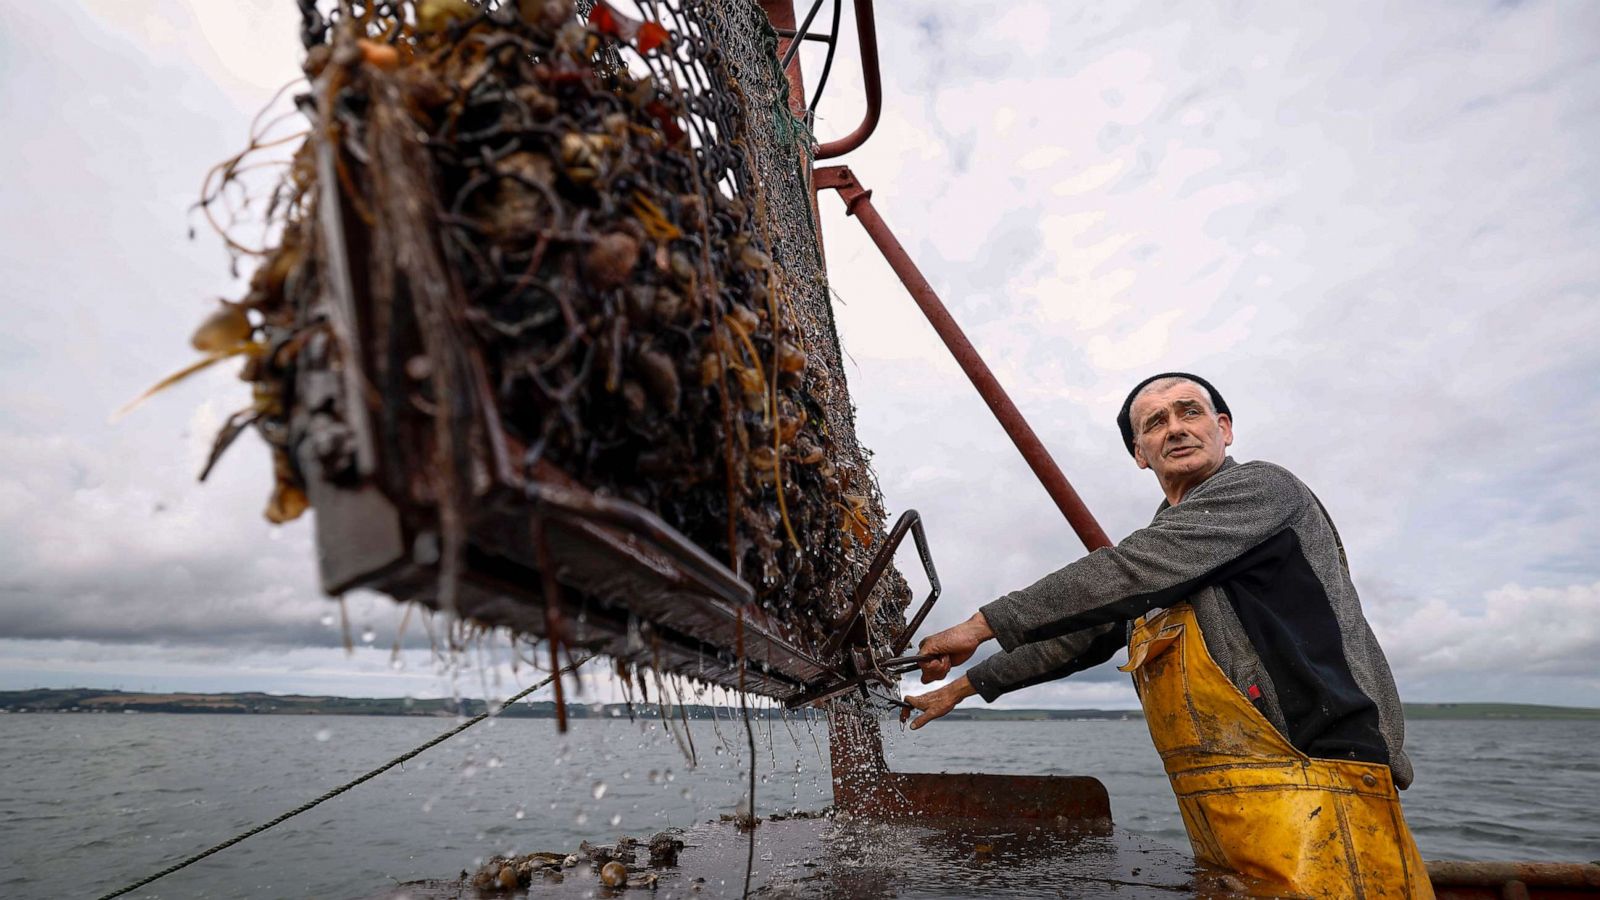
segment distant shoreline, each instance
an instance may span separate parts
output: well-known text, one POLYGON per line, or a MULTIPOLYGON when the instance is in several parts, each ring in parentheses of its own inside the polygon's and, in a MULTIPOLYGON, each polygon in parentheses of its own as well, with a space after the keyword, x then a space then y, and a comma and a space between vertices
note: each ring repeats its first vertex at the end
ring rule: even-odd
MULTIPOLYGON (((371 698, 265 694, 258 692, 205 694, 193 693, 151 693, 72 688, 0 691, 0 713, 158 713, 203 714, 406 716, 449 717, 480 714, 487 708, 482 700, 371 698)), ((1405 703, 1405 714, 1409 720, 1600 720, 1600 709, 1509 703, 1405 703)), ((727 718, 740 715, 738 708, 703 705, 664 706, 643 702, 632 704, 568 704, 568 717, 591 719, 673 717, 696 719, 727 718)), ((1143 719, 1141 710, 1063 709, 997 709, 979 707, 954 710, 945 718, 955 721, 1063 721, 1143 719)), ((499 712, 505 718, 555 718, 555 705, 550 701, 517 704, 499 712)), ((752 714, 764 718, 777 718, 780 710, 752 709, 752 714)), ((815 711, 788 711, 790 718, 821 714, 815 711)))

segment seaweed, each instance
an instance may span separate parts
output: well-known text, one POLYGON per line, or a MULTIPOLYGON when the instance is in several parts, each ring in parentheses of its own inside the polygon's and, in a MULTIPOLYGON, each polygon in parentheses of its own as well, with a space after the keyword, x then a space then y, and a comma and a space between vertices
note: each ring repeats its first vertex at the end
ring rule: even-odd
MULTIPOLYGON (((222 304, 195 336, 201 364, 242 355, 254 400, 228 420, 207 466, 248 426, 273 447, 274 485, 267 518, 285 522, 308 508, 305 459, 332 482, 352 484, 372 475, 360 463, 363 430, 379 444, 387 464, 377 476, 387 497, 438 522, 439 607, 449 610, 474 527, 473 510, 504 476, 532 481, 553 469, 593 491, 646 506, 753 586, 760 603, 819 645, 846 592, 839 586, 858 565, 851 550, 871 543, 882 528, 875 489, 858 448, 828 427, 844 385, 797 319, 788 278, 774 259, 741 141, 745 106, 688 81, 687 45, 702 62, 716 52, 683 25, 632 19, 602 2, 582 21, 568 0, 489 5, 421 0, 337 8, 328 18, 306 5, 308 91, 296 99, 310 123, 270 199, 276 237, 260 249, 229 239, 235 254, 258 261, 245 297, 222 304), (359 323, 332 301, 345 279, 358 286, 364 302, 359 323), (337 374, 344 389, 318 389, 309 369, 337 374)), ((213 171, 200 204, 208 217, 257 150, 289 139, 257 140, 213 171)), ((554 601, 548 633, 560 628, 554 601)))

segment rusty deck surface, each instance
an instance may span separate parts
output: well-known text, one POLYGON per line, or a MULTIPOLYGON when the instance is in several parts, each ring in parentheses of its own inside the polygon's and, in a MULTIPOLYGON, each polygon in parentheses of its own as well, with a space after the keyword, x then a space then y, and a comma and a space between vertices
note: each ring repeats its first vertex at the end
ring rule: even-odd
MULTIPOLYGON (((1271 893, 1253 893, 1245 880, 1196 865, 1187 852, 1143 835, 1109 826, 1083 830, 1036 822, 979 823, 955 819, 894 823, 800 818, 765 822, 756 829, 750 896, 781 898, 935 898, 1060 896, 1126 898, 1234 900, 1271 893)), ((478 891, 464 879, 406 883, 367 897, 371 900, 435 900, 573 898, 677 900, 742 896, 750 837, 727 821, 705 823, 677 834, 686 842, 676 866, 628 865, 635 888, 608 888, 602 884, 596 866, 586 860, 535 877, 530 888, 514 891, 478 891), (647 872, 658 877, 654 889, 636 885, 647 872)), ((1600 898, 1600 864, 1430 861, 1427 866, 1441 900, 1477 898, 1600 898)))
MULTIPOLYGON (((754 864, 750 873, 752 897, 917 898, 1074 896, 1132 898, 1241 897, 1207 880, 1187 853, 1145 836, 1111 827, 1085 832, 1032 823, 986 825, 956 820, 910 823, 847 822, 824 818, 766 821, 755 830, 754 864)), ((372 900, 475 898, 647 897, 656 899, 740 897, 743 891, 750 836, 726 822, 700 824, 682 834, 686 844, 676 868, 630 867, 659 875, 656 888, 611 889, 602 885, 597 871, 585 862, 535 879, 531 887, 514 892, 478 892, 462 880, 402 884, 372 900)))

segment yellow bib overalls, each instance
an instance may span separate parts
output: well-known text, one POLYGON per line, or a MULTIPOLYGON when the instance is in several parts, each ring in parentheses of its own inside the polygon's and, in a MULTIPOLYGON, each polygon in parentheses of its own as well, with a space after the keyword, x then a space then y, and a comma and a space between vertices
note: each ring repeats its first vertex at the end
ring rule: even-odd
POLYGON ((1136 622, 1124 671, 1131 672, 1141 699, 1150 733, 1168 774, 1197 860, 1273 884, 1282 896, 1322 898, 1433 898, 1433 892, 1422 860, 1404 820, 1389 767, 1372 763, 1311 758, 1293 747, 1226 676, 1207 652, 1191 606, 1186 602, 1136 622))

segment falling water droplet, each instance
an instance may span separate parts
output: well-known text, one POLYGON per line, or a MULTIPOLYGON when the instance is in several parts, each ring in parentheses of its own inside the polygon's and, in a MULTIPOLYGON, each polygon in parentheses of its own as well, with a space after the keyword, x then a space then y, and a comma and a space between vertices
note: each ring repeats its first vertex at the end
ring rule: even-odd
POLYGON ((620 825, 622 821, 622 816, 619 812, 610 816, 609 823, 612 827, 616 827, 620 825))
POLYGON ((335 622, 334 616, 330 614, 324 614, 320 619, 320 624, 326 627, 332 627, 335 622))
POLYGON ((363 643, 370 644, 375 642, 377 636, 375 631, 369 628, 364 630, 361 634, 361 639, 363 643))
POLYGON ((404 669, 404 663, 400 658, 396 657, 390 663, 391 668, 398 671, 404 669))
POLYGON ((574 817, 574 821, 576 825, 582 826, 586 824, 588 820, 588 815, 584 810, 579 810, 574 817))
POLYGON ((522 806, 518 806, 514 812, 514 818, 517 820, 521 820, 525 818, 526 812, 522 806))
POLYGON ((603 781, 596 781, 592 787, 591 793, 594 799, 600 799, 604 797, 608 789, 607 784, 603 781))
POLYGON ((504 764, 503 760, 497 755, 491 754, 487 761, 487 767, 493 769, 502 767, 504 764))
POLYGON ((317 731, 314 736, 316 741, 325 743, 332 739, 333 732, 327 728, 322 728, 317 731))

